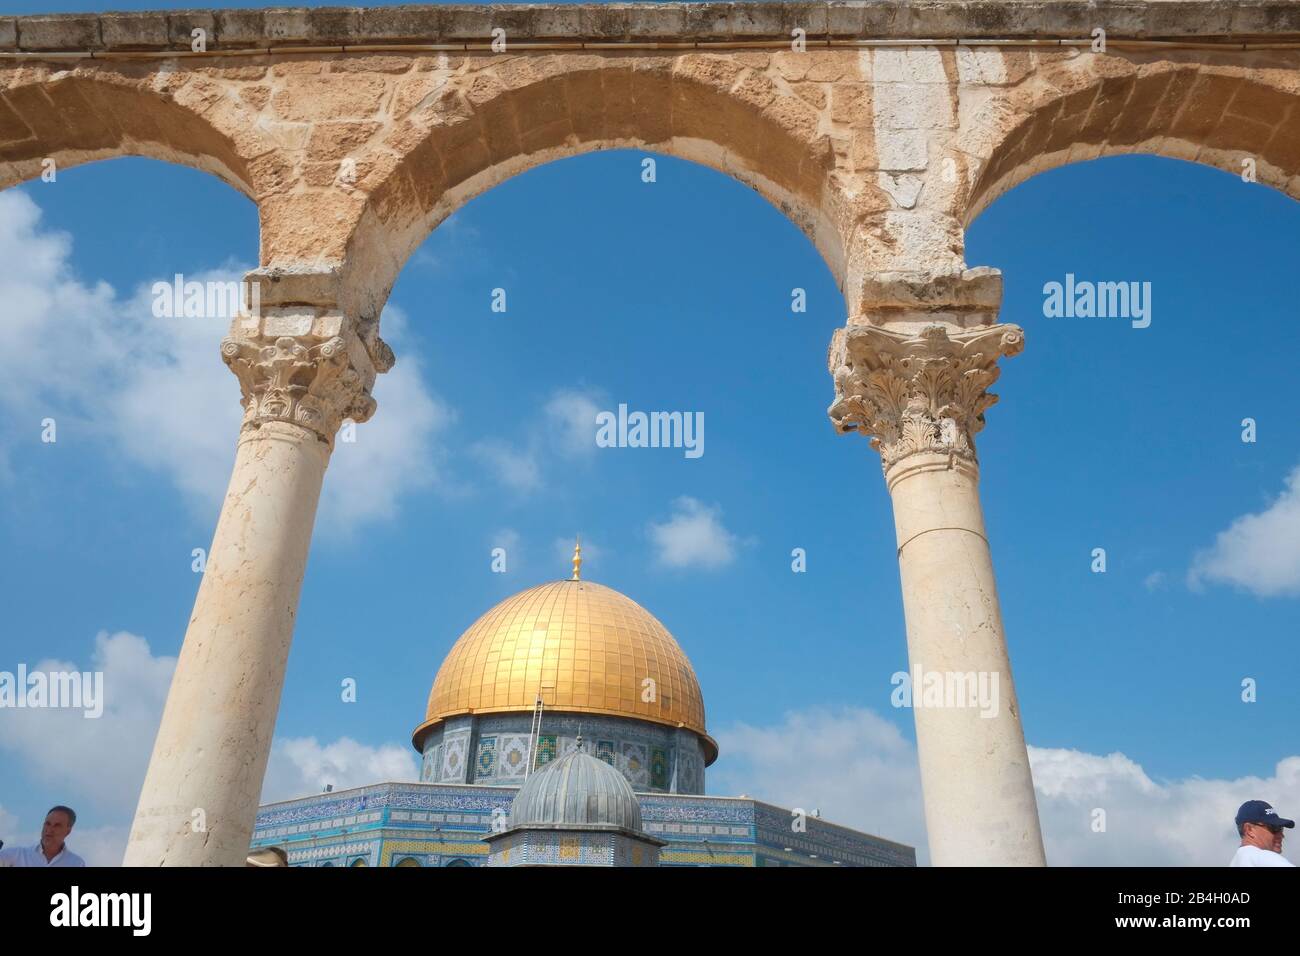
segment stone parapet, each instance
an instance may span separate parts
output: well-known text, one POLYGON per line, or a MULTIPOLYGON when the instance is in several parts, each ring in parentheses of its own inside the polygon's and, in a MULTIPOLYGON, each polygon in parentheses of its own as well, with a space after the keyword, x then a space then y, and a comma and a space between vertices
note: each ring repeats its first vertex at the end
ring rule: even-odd
POLYGON ((798 3, 683 3, 478 5, 187 10, 91 14, 50 14, 0 18, 0 52, 191 51, 192 30, 203 29, 207 51, 280 47, 369 46, 416 44, 487 45, 495 28, 504 29, 510 42, 565 41, 587 44, 667 42, 736 43, 789 40, 795 27, 803 29, 809 41, 887 38, 894 40, 1087 39, 1095 26, 1105 28, 1110 39, 1180 39, 1242 42, 1300 36, 1300 4, 1288 0, 880 0, 860 2, 798 3))

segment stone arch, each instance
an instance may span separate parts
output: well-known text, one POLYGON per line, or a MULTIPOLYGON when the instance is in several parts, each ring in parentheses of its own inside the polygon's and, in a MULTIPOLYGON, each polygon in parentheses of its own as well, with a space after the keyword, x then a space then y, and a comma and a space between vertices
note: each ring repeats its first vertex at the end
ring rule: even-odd
MULTIPOLYGON (((143 64, 99 64, 60 70, 45 64, 0 70, 0 189, 41 175, 43 158, 53 158, 60 169, 108 158, 133 155, 169 161, 208 172, 255 201, 263 184, 251 157, 270 148, 255 135, 240 135, 232 124, 217 122, 208 114, 224 97, 224 90, 213 80, 191 73, 157 71, 143 64)), ((228 119, 243 119, 238 108, 228 112, 228 119)))
POLYGON ((820 130, 819 111, 761 68, 769 54, 723 56, 693 53, 679 56, 584 55, 489 58, 426 96, 405 115, 385 142, 394 157, 377 181, 357 183, 369 191, 367 205, 351 238, 345 266, 365 289, 370 308, 377 313, 408 257, 442 220, 474 197, 511 176, 557 159, 608 148, 637 148, 698 162, 752 186, 806 233, 837 276, 841 275, 844 254, 832 180, 836 165, 830 138, 820 130))
POLYGON ((1293 59, 1266 53, 1212 55, 1187 53, 1091 55, 1073 52, 1036 55, 1039 67, 964 130, 958 153, 966 162, 968 189, 956 198, 960 217, 966 226, 998 196, 1037 173, 1077 161, 1122 154, 1144 153, 1198 162, 1240 175, 1244 158, 1255 159, 1257 180, 1300 199, 1300 74, 1293 59))

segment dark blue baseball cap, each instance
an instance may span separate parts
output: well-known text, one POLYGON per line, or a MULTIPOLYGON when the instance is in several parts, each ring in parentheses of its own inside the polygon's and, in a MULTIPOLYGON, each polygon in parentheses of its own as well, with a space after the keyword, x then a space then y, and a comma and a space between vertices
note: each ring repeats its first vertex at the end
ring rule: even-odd
POLYGON ((1295 827, 1295 821, 1280 817, 1272 806, 1265 801, 1257 800, 1250 800, 1241 805, 1236 816, 1236 824, 1239 830, 1243 824, 1250 823, 1291 828, 1295 827))

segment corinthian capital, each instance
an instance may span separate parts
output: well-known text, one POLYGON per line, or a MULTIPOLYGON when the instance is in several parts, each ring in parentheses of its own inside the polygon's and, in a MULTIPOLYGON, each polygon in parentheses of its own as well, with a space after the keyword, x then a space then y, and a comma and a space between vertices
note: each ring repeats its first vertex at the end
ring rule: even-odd
POLYGON ((956 330, 934 323, 916 331, 894 331, 874 325, 854 325, 836 331, 829 351, 829 366, 835 382, 836 397, 828 412, 834 426, 842 432, 857 432, 871 436, 871 446, 880 452, 885 470, 913 454, 929 452, 977 463, 973 436, 984 427, 984 413, 998 398, 986 390, 999 378, 998 358, 1017 354, 1023 349, 1023 333, 1016 325, 999 324, 956 330))
POLYGON ((270 421, 288 422, 313 431, 330 446, 344 418, 363 423, 371 417, 377 405, 369 393, 378 370, 361 341, 351 332, 329 335, 282 335, 254 321, 252 329, 241 328, 239 322, 222 344, 222 357, 240 381, 244 410, 244 430, 255 429, 270 421))

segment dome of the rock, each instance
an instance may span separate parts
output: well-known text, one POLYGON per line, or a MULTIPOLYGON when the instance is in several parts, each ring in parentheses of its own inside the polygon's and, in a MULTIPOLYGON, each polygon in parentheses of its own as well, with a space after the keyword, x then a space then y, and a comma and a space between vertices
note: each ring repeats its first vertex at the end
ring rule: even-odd
POLYGON ((589 755, 622 771, 634 789, 703 793, 703 769, 718 757, 717 744, 707 735, 703 697, 692 665, 673 636, 656 617, 620 591, 574 578, 535 585, 500 602, 476 620, 453 645, 433 680, 424 721, 413 731, 413 744, 425 757, 424 780, 515 784, 535 768, 572 751, 582 730, 589 755), (541 728, 532 725, 539 695, 542 702, 541 728))
POLYGON ((424 722, 412 734, 417 748, 428 729, 454 715, 533 711, 540 688, 546 709, 634 718, 691 730, 705 738, 709 764, 716 758, 716 745, 706 734, 703 697, 694 670, 676 640, 651 613, 618 591, 592 581, 562 580, 538 585, 507 598, 482 615, 456 642, 438 671, 430 693, 424 722))

